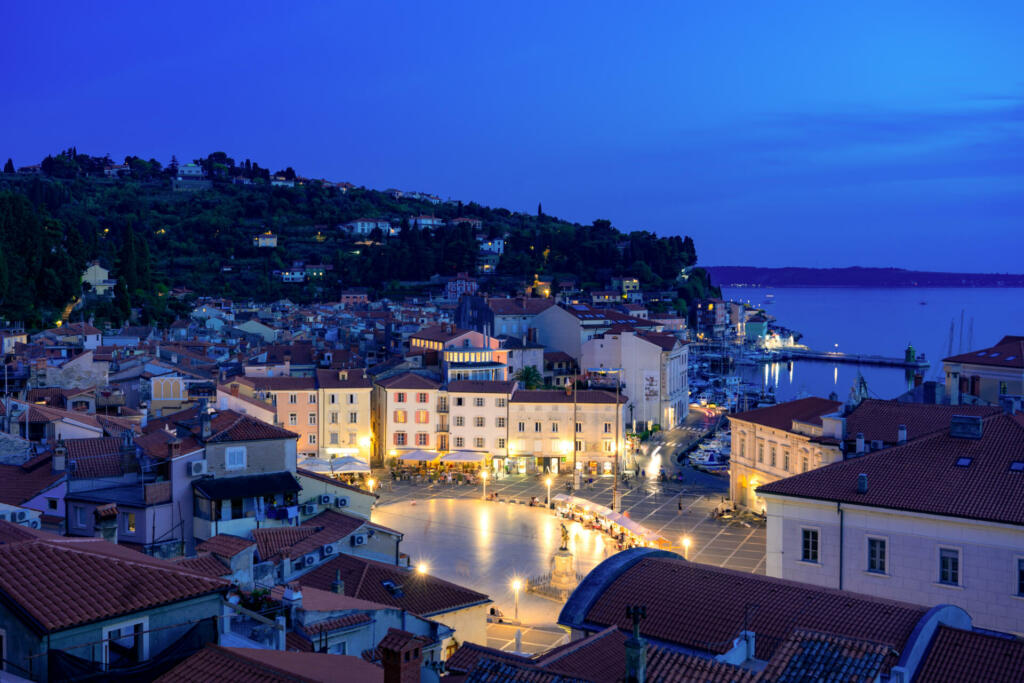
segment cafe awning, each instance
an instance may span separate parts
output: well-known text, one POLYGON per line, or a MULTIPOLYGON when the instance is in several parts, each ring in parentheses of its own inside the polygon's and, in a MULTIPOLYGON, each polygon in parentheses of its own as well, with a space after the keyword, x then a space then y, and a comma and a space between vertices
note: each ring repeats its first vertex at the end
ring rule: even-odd
POLYGON ((441 457, 441 462, 452 463, 483 462, 486 458, 487 453, 470 451, 456 451, 447 454, 441 457))
POLYGON ((334 473, 349 473, 370 472, 371 469, 368 463, 355 457, 349 456, 345 456, 333 459, 331 459, 330 464, 334 473))
POLYGON ((397 457, 398 460, 407 462, 412 461, 431 461, 437 458, 439 454, 435 451, 417 450, 400 453, 397 457))

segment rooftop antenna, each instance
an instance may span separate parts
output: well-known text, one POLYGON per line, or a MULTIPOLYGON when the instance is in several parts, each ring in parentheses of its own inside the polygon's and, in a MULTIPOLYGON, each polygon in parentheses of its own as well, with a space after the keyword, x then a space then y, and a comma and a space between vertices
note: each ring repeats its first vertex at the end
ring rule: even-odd
POLYGON ((974 349, 973 341, 973 337, 974 317, 972 316, 970 323, 968 335, 968 350, 974 349))

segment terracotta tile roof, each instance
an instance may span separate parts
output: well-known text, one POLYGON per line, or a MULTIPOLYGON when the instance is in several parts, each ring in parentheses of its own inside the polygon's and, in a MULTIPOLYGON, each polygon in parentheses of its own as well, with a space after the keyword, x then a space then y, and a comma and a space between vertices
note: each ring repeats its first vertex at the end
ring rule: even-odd
POLYGON ((478 393, 509 394, 515 385, 514 381, 495 381, 473 380, 458 380, 450 382, 447 386, 448 393, 478 393))
POLYGON ((809 397, 731 415, 729 420, 739 420, 781 430, 791 431, 793 421, 818 425, 822 424, 821 417, 839 410, 843 406, 841 402, 815 397, 809 397))
POLYGON ((67 420, 77 422, 92 427, 101 428, 95 417, 85 413, 46 406, 28 404, 20 402, 13 402, 21 408, 28 408, 18 418, 18 422, 23 424, 27 421, 33 424, 46 423, 67 420))
POLYGON ((664 648, 648 646, 646 671, 648 680, 666 683, 752 683, 759 680, 758 674, 741 667, 716 660, 674 651, 664 648))
POLYGON ((885 644, 802 630, 797 630, 777 651, 762 673, 762 679, 776 683, 799 683, 805 681, 828 680, 837 677, 845 683, 872 683, 879 679, 883 664, 896 655, 893 647, 885 644))
POLYGON ((367 388, 372 387, 372 382, 363 369, 353 369, 340 371, 321 369, 316 372, 317 385, 321 388, 326 389, 367 388), (344 378, 340 377, 339 374, 345 374, 344 378))
POLYGON ((234 683, 328 683, 333 682, 350 683, 382 683, 384 679, 383 669, 352 656, 310 652, 298 652, 225 647, 209 644, 204 649, 193 655, 156 680, 162 683, 209 683, 213 681, 230 681, 234 683))
POLYGON ((846 416, 848 437, 855 437, 857 433, 863 433, 866 441, 880 440, 888 444, 897 443, 899 425, 906 425, 908 440, 916 439, 929 434, 948 429, 953 415, 990 416, 1001 412, 1000 408, 992 406, 955 406, 936 404, 921 404, 871 399, 865 399, 851 412, 846 416))
POLYGON ((419 616, 429 616, 490 602, 489 598, 485 595, 429 575, 416 574, 392 565, 347 555, 341 555, 300 577, 300 583, 324 590, 329 590, 339 570, 345 585, 345 594, 361 599, 401 608, 419 616), (383 583, 389 581, 401 590, 396 591, 390 590, 383 583))
POLYGON ((214 554, 227 559, 230 559, 253 546, 256 543, 252 540, 229 534, 218 534, 197 545, 196 551, 201 553, 206 552, 214 554))
POLYGON ((364 489, 345 483, 343 480, 333 478, 327 475, 308 470, 301 467, 297 467, 296 473, 300 476, 321 481, 325 483, 339 488, 344 489, 370 497, 375 496, 364 489))
POLYGON ((20 505, 53 486, 64 477, 64 472, 52 472, 52 453, 48 453, 31 460, 21 466, 5 464, 0 464, 0 502, 12 505, 20 505))
POLYGON ((42 631, 51 632, 224 590, 228 583, 218 579, 205 578, 176 567, 170 562, 160 561, 97 539, 82 539, 88 542, 67 542, 57 537, 53 540, 39 540, 0 546, 0 589, 7 601, 15 603, 31 617, 42 631))
POLYGON ((555 304, 552 299, 540 298, 532 298, 518 297, 516 298, 487 298, 487 305, 495 315, 519 315, 534 316, 546 310, 555 304))
MULTIPOLYGON (((518 389, 513 395, 511 401, 515 403, 573 403, 573 394, 564 390, 532 390, 518 389)), ((576 402, 580 404, 615 404, 615 392, 599 390, 576 390, 576 402)), ((627 398, 620 393, 619 403, 627 403, 627 398)))
POLYGON ((264 377, 248 377, 242 376, 234 378, 234 382, 248 385, 259 391, 285 392, 290 391, 313 391, 316 387, 315 377, 296 377, 286 376, 264 377))
POLYGON ((316 533, 316 529, 308 527, 271 527, 253 530, 253 536, 256 543, 260 561, 276 560, 280 558, 281 551, 291 547, 316 533))
POLYGON ((446 661, 446 669, 451 672, 458 673, 465 673, 473 670, 481 658, 497 659, 524 664, 533 664, 534 660, 529 657, 519 655, 470 642, 464 642, 446 661))
POLYGON ((279 527, 254 530, 253 535, 256 540, 262 561, 275 560, 286 550, 285 556, 294 558, 316 550, 325 544, 338 542, 369 522, 369 520, 328 509, 302 523, 299 527, 279 527))
POLYGON ((433 325, 422 328, 410 337, 415 338, 444 343, 470 332, 469 330, 441 325, 433 325))
POLYGON ((134 443, 147 455, 156 459, 167 459, 169 455, 168 445, 170 441, 175 439, 179 442, 178 447, 178 455, 184 455, 201 450, 203 446, 194 436, 180 436, 162 429, 158 429, 135 438, 134 443))
MULTIPOLYGON (((589 604, 568 602, 559 620, 563 625, 579 610, 585 610, 584 622, 594 629, 614 625, 627 630, 631 625, 626 616, 626 606, 647 603, 647 617, 641 624, 641 634, 668 644, 716 654, 727 652, 744 626, 756 633, 756 654, 759 659, 769 660, 795 629, 803 628, 854 638, 869 639, 900 649, 926 612, 925 607, 688 562, 670 553, 627 550, 636 561, 618 572, 589 604), (655 604, 650 602, 652 596, 659 596, 655 604)), ((602 573, 600 565, 587 579, 598 580, 602 573)), ((614 556, 605 563, 619 562, 631 556, 614 556)))
POLYGON ((951 628, 941 625, 934 636, 928 652, 918 670, 915 680, 931 683, 960 683, 966 681, 984 681, 988 683, 1019 683, 1024 675, 1024 640, 951 628))
POLYGON ((313 652, 313 646, 311 641, 302 635, 293 630, 286 633, 286 650, 290 651, 305 652, 313 652))
POLYGON ((437 389, 441 386, 439 383, 433 380, 412 372, 407 372, 401 374, 377 381, 377 384, 388 389, 402 389, 411 390, 422 389, 426 390, 437 389))
POLYGON ((400 652, 422 646, 431 642, 427 639, 403 630, 391 627, 377 645, 377 649, 388 649, 400 652))
POLYGON ((107 477, 118 477, 122 475, 122 439, 115 437, 100 437, 98 438, 68 439, 64 442, 68 452, 68 466, 69 476, 74 479, 98 478, 107 477))
POLYGON ((991 348, 973 351, 944 358, 943 362, 1016 368, 1024 368, 1024 336, 1006 336, 991 348))
POLYGON ((664 351, 672 351, 680 342, 676 336, 670 333, 663 332, 643 331, 637 331, 636 336, 658 346, 664 351))
POLYGON ((194 573, 206 576, 215 577, 224 577, 228 576, 232 573, 230 567, 213 555, 208 553, 201 553, 197 557, 189 558, 183 558, 173 561, 177 566, 188 570, 194 573))
MULTIPOLYGON (((208 443, 214 443, 242 441, 289 439, 297 439, 296 434, 246 415, 229 410, 220 412, 211 418, 211 436, 204 441, 208 443)), ((193 427, 193 433, 198 434, 199 428, 198 424, 193 427)))
POLYGON ((304 632, 311 636, 315 636, 324 633, 348 628, 372 622, 373 618, 370 614, 364 613, 356 613, 328 619, 309 624, 303 624, 301 627, 304 632))
POLYGON ((888 449, 853 458, 768 484, 757 489, 762 493, 850 503, 860 505, 990 521, 1019 525, 1024 524, 1024 471, 1011 470, 1012 463, 1024 463, 1024 424, 1008 415, 1000 414, 983 420, 982 439, 953 437, 945 431, 888 449), (868 490, 863 495, 857 492, 858 475, 867 474, 868 490))
POLYGON ((513 662, 503 659, 493 659, 489 657, 482 657, 477 662, 474 669, 466 678, 466 682, 479 683, 592 683, 584 679, 566 676, 562 674, 546 671, 529 665, 513 662))
POLYGON ((46 531, 33 529, 29 527, 6 521, 0 521, 0 545, 25 542, 40 539, 53 538, 54 534, 46 531))
MULTIPOLYGON (((337 593, 332 590, 322 590, 309 585, 300 585, 303 608, 306 612, 324 612, 357 610, 370 611, 384 609, 389 611, 395 608, 392 606, 360 599, 346 595, 337 593)), ((280 602, 283 598, 285 587, 280 585, 271 589, 271 597, 280 602)))

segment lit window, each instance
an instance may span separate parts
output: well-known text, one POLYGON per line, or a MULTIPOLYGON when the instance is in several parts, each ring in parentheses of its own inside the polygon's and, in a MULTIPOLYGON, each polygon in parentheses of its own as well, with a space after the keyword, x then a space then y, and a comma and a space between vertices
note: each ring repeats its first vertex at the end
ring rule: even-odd
POLYGON ((427 424, 429 421, 429 411, 425 410, 417 410, 415 413, 415 419, 417 424, 427 424))
POLYGON ((395 410, 394 413, 394 422, 400 424, 406 423, 407 419, 407 412, 403 410, 395 410))
POLYGON ((127 533, 136 533, 136 513, 125 513, 124 518, 124 531, 127 533))

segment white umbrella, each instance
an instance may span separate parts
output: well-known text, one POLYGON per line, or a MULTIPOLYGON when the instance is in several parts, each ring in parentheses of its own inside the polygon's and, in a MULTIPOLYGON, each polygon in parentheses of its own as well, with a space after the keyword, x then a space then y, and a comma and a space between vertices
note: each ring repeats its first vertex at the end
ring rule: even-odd
POLYGON ((335 458, 330 462, 334 472, 339 473, 371 472, 371 468, 366 462, 351 456, 343 456, 345 457, 335 458))
POLYGON ((438 453, 434 451, 416 450, 411 451, 400 454, 396 459, 403 461, 431 461, 438 457, 438 453))
POLYGON ((457 451, 455 452, 449 453, 441 457, 441 462, 480 462, 484 460, 486 454, 484 453, 468 451, 457 451))

